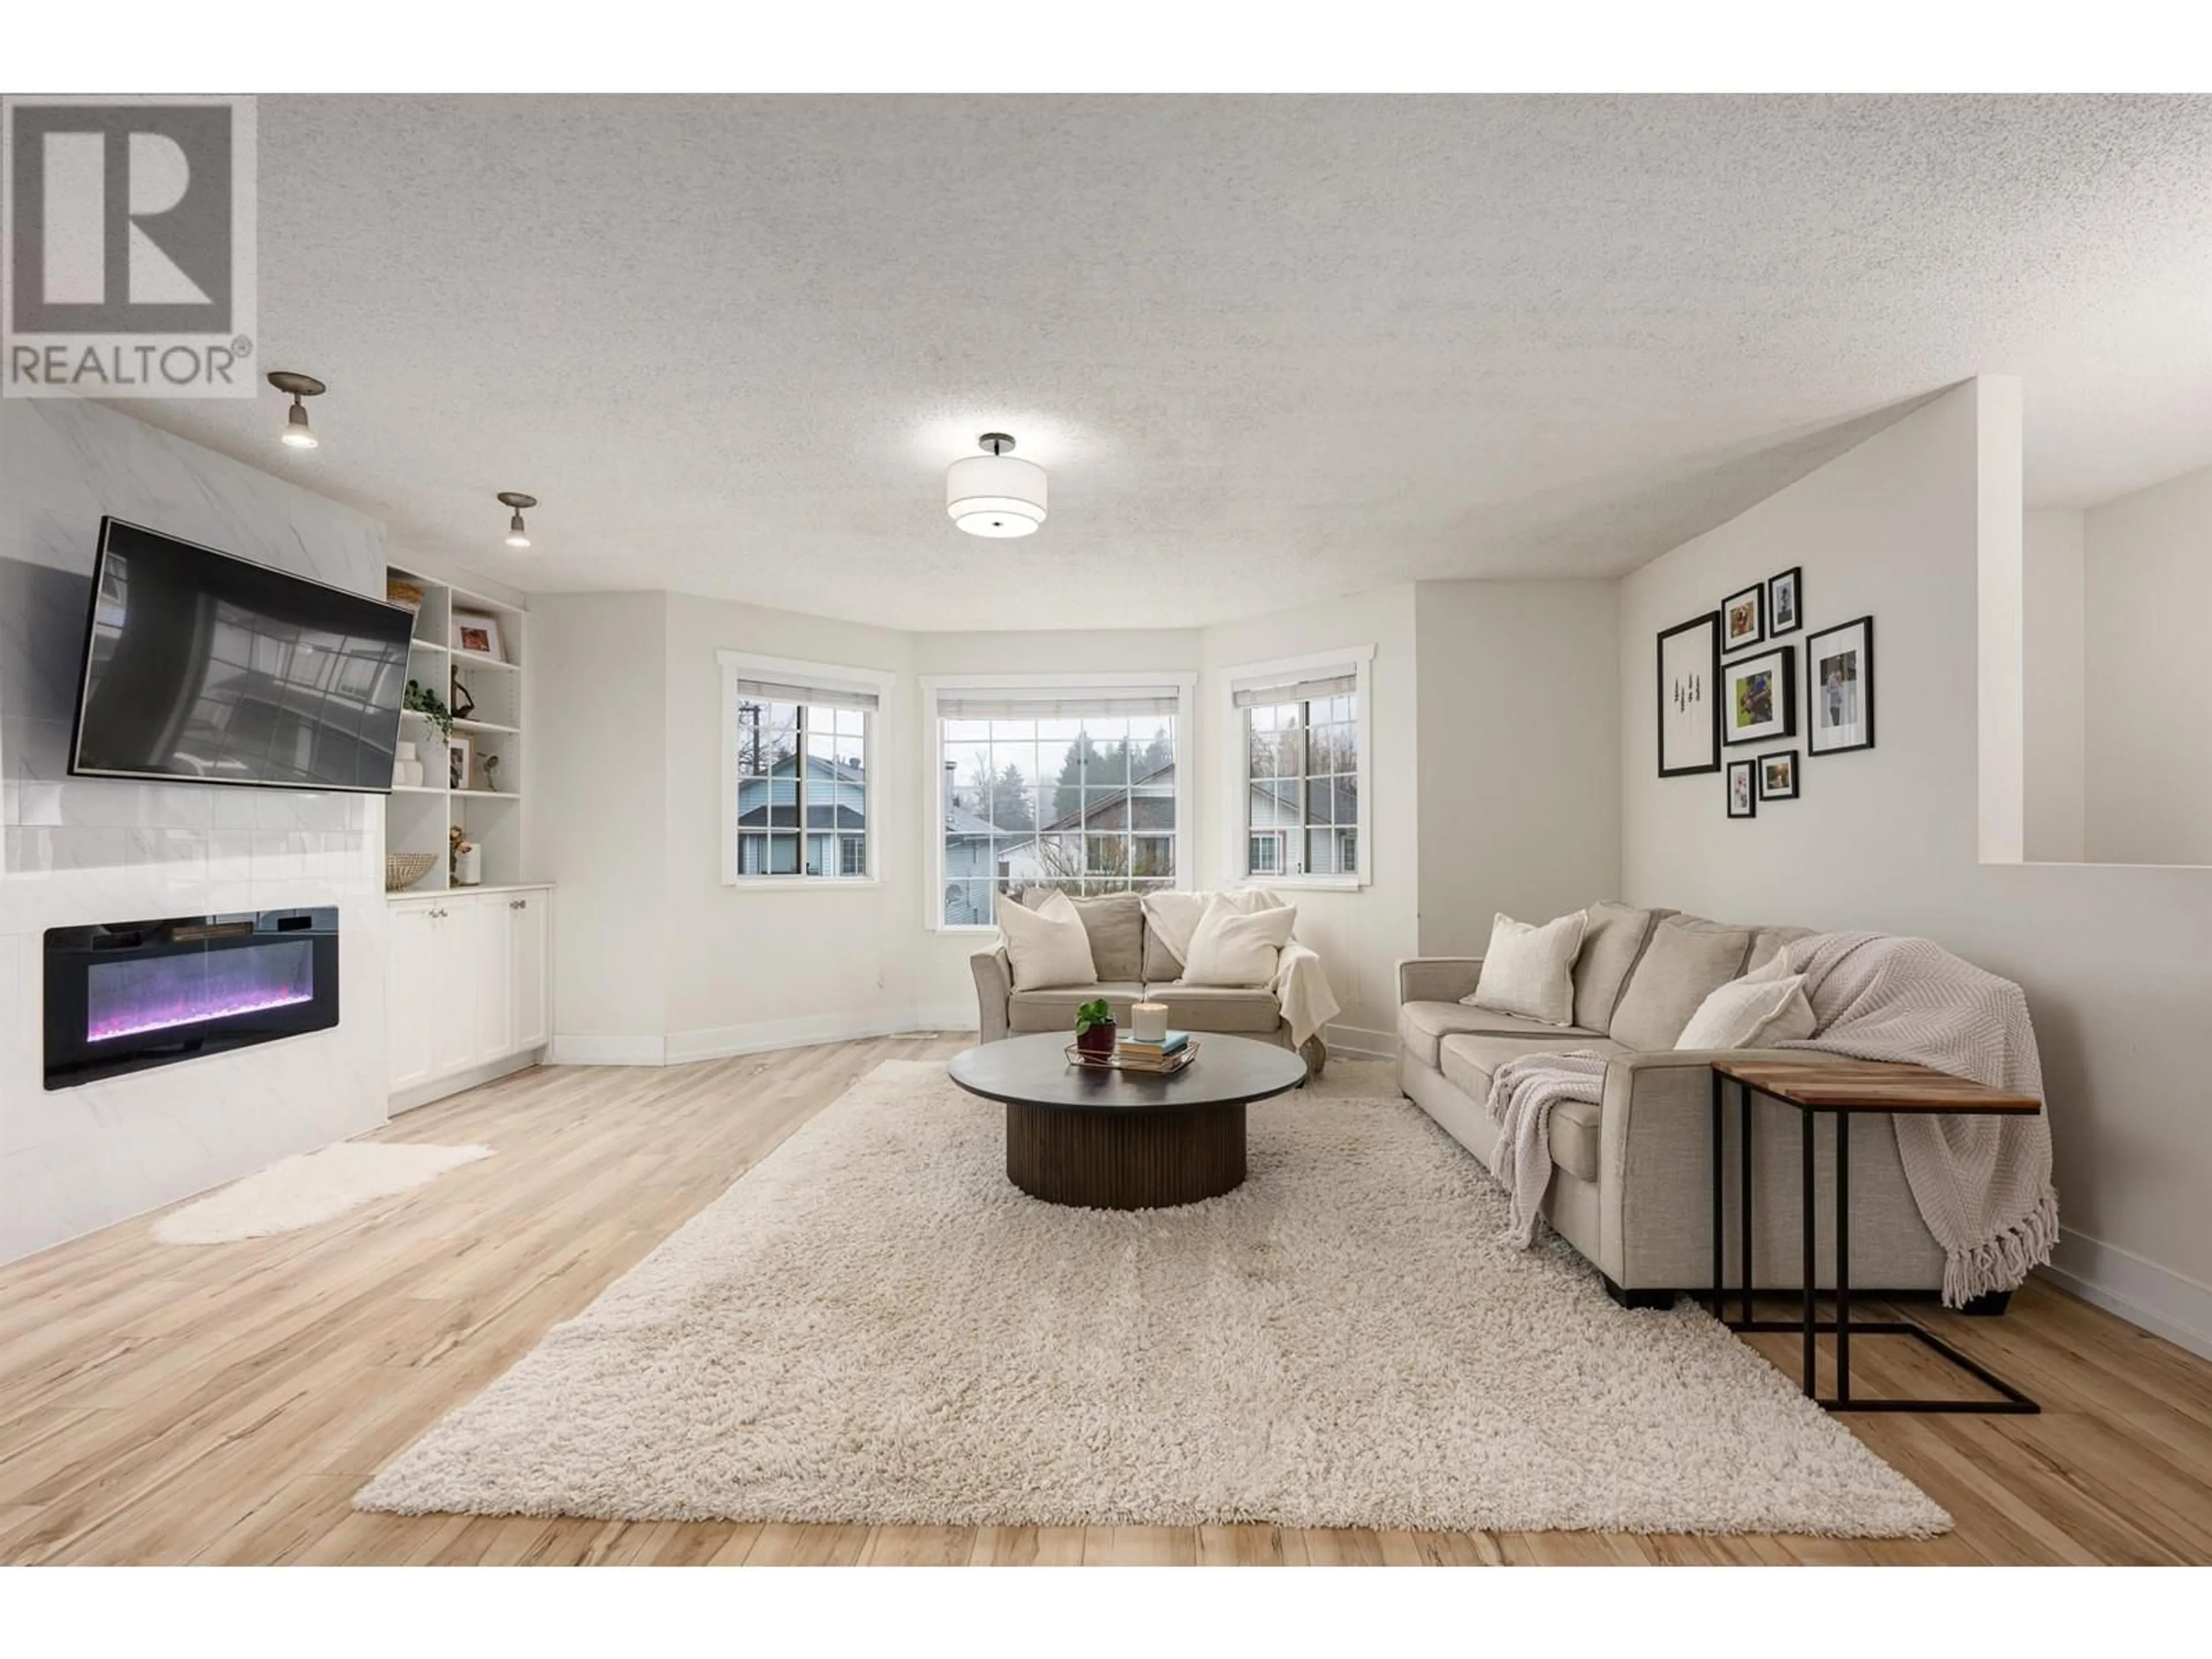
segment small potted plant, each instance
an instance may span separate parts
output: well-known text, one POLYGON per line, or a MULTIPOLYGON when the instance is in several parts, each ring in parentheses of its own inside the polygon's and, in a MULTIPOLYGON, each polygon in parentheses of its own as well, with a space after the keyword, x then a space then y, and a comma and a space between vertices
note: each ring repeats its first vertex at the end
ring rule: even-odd
POLYGON ((1117 1030, 1116 1023, 1108 1000, 1097 999, 1081 1005, 1077 1011, 1076 1030, 1076 1045, 1079 1051, 1089 1055, 1110 1056, 1115 1050, 1117 1030))

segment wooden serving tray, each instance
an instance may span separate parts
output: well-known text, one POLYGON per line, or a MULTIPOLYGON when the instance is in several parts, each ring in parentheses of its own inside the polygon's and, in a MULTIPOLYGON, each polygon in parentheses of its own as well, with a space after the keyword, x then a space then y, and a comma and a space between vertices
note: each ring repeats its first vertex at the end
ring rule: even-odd
POLYGON ((1096 1054, 1082 1051, 1071 1043, 1065 1051, 1071 1063, 1087 1069, 1120 1071, 1133 1076, 1164 1077, 1175 1075, 1186 1067, 1196 1056, 1200 1045, 1194 1040, 1163 1064, 1127 1063, 1120 1054, 1096 1054))

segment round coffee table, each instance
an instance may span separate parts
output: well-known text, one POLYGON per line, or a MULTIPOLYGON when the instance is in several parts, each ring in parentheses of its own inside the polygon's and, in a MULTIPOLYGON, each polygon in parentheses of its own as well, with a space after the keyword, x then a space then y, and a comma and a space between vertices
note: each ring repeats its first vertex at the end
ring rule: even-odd
POLYGON ((1251 1039, 1222 1035, 1193 1035, 1199 1053, 1182 1072, 1165 1077, 1079 1067, 1066 1058, 1069 1034, 1040 1034, 1010 1038, 967 1049, 951 1060, 951 1076, 961 1088, 1006 1106, 1006 1173, 1014 1186, 1043 1201, 1085 1207, 1138 1209, 1189 1204, 1234 1190, 1246 1177, 1246 1106, 1298 1086, 1307 1077, 1306 1063, 1292 1050, 1251 1039))

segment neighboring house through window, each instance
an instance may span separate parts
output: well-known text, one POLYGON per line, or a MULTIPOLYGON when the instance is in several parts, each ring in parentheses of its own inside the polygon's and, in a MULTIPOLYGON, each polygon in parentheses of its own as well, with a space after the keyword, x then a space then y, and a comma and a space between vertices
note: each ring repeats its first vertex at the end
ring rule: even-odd
POLYGON ((1231 671, 1231 702, 1242 733, 1243 876, 1333 885, 1363 885, 1368 878, 1361 854, 1367 801, 1368 683, 1372 647, 1344 654, 1231 671))
POLYGON ((725 652, 723 660, 725 781, 725 880, 732 883, 866 880, 873 876, 872 749, 874 718, 887 675, 725 652))

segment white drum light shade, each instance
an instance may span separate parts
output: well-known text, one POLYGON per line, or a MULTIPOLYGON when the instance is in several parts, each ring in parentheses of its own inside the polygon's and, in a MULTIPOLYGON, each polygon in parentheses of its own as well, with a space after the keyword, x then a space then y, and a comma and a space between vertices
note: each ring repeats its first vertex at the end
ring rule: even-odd
POLYGON ((979 454, 954 462, 948 469, 946 480, 947 511, 957 526, 969 533, 989 538, 1016 538, 1033 534, 1047 514, 1047 474, 1042 466, 1010 454, 979 454))

